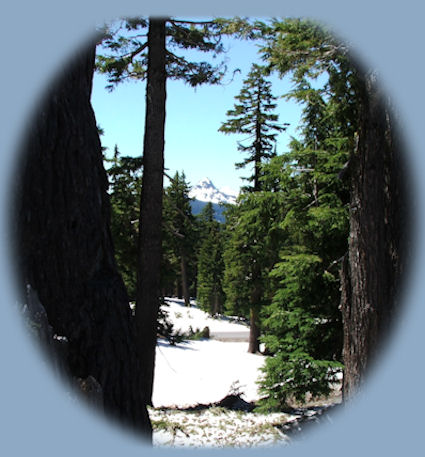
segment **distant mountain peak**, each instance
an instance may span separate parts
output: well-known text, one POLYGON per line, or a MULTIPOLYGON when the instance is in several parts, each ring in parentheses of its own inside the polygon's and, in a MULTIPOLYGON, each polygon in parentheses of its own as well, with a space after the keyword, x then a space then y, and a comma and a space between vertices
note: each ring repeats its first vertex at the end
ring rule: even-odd
POLYGON ((204 202, 219 203, 226 203, 235 204, 236 200, 236 195, 231 195, 233 194, 223 192, 216 188, 212 182, 210 178, 206 177, 197 182, 199 183, 193 186, 189 194, 190 198, 200 201, 204 202))
POLYGON ((206 177, 205 177, 199 181, 197 185, 197 186, 210 187, 215 187, 210 178, 206 177))

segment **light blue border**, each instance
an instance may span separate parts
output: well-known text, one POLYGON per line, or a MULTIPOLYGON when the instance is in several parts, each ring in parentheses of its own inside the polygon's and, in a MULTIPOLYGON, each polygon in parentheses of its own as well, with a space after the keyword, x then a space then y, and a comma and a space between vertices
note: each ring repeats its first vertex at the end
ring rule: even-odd
MULTIPOLYGON (((41 0, 36 2, 15 0, 3 3, 0 9, 0 34, 2 46, 0 80, 0 187, 1 233, 0 278, 1 282, 0 331, 0 350, 2 365, 0 376, 0 453, 9 456, 38 455, 61 457, 80 455, 125 456, 149 453, 172 455, 185 455, 190 451, 149 451, 141 448, 132 438, 70 401, 63 391, 63 387, 53 379, 37 351, 32 349, 13 308, 15 302, 6 233, 7 207, 17 141, 23 134, 30 111, 50 77, 70 55, 77 44, 84 41, 95 24, 121 15, 166 13, 194 16, 206 16, 212 14, 265 16, 276 15, 308 16, 325 21, 344 37, 350 39, 364 60, 381 70, 384 86, 393 97, 409 147, 409 163, 417 210, 416 233, 423 234, 425 135, 424 104, 423 12, 419 2, 412 0, 400 2, 288 0, 284 2, 264 0, 260 3, 249 0, 234 2, 216 0, 213 10, 203 7, 199 1, 180 1, 178 7, 170 1, 158 1, 144 7, 140 0, 123 0, 116 2, 74 0, 68 1, 41 0)), ((422 449, 424 403, 423 386, 424 374, 423 339, 425 282, 424 267, 424 242, 419 236, 414 248, 415 262, 405 295, 406 311, 400 319, 400 324, 378 369, 371 377, 366 393, 331 425, 321 427, 307 436, 303 443, 281 450, 261 451, 266 455, 370 455, 398 456, 403 453, 422 449)), ((231 455, 237 451, 223 451, 219 454, 231 455)), ((204 451, 205 455, 218 452, 204 451)))

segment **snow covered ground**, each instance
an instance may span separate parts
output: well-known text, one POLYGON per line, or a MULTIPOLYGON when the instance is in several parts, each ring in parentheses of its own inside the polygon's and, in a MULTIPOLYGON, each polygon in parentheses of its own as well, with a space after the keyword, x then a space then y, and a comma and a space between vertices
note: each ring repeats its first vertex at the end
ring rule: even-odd
POLYGON ((247 353, 248 345, 247 341, 249 330, 246 324, 231 322, 226 318, 217 319, 213 318, 198 308, 193 301, 191 307, 185 307, 181 300, 167 299, 169 319, 173 322, 176 329, 187 332, 191 326, 193 330, 209 327, 211 336, 210 340, 189 341, 172 346, 164 340, 159 340, 156 353, 155 381, 153 395, 153 407, 162 407, 166 406, 181 407, 193 406, 197 404, 207 404, 221 400, 238 384, 242 398, 248 401, 258 400, 257 386, 256 382, 261 373, 259 371, 265 360, 264 356, 247 353), (235 342, 234 339, 247 340, 242 342, 235 342), (226 338, 233 341, 221 341, 226 338), (218 336, 220 341, 216 340, 218 336))
POLYGON ((169 305, 164 308, 168 311, 170 321, 173 322, 175 330, 179 330, 183 332, 188 332, 190 326, 194 330, 198 329, 201 330, 205 327, 209 327, 211 338, 215 339, 237 341, 248 341, 249 333, 249 326, 240 320, 236 321, 237 318, 233 318, 222 316, 218 318, 214 318, 197 307, 194 300, 191 301, 191 307, 185 307, 183 300, 174 298, 167 298, 165 302, 169 305))
POLYGON ((252 412, 231 411, 224 408, 216 407, 193 411, 182 411, 183 408, 209 404, 218 402, 231 393, 239 393, 246 402, 256 401, 259 397, 257 381, 261 374, 260 369, 265 361, 265 356, 247 353, 248 345, 247 339, 249 330, 245 323, 235 322, 228 318, 213 318, 198 308, 193 301, 191 307, 185 307, 182 300, 166 299, 169 318, 174 324, 175 328, 185 332, 191 327, 194 331, 209 327, 211 336, 210 340, 188 341, 172 346, 167 341, 160 339, 157 344, 155 375, 153 395, 153 408, 149 408, 149 413, 153 427, 153 442, 155 446, 192 447, 241 447, 283 445, 288 443, 288 437, 282 433, 280 426, 297 420, 302 416, 281 413, 264 415, 252 412))
POLYGON ((243 398, 249 402, 258 399, 256 382, 260 374, 259 368, 264 364, 264 356, 247 353, 247 343, 233 342, 225 342, 212 340, 192 341, 172 346, 164 341, 160 340, 157 347, 154 391, 153 392, 153 406, 158 407, 186 407, 198 404, 207 404, 219 401, 232 391, 238 385, 243 398))
POLYGON ((148 408, 154 430, 153 439, 155 446, 215 447, 269 445, 279 442, 284 443, 286 438, 274 425, 291 419, 288 415, 280 414, 267 415, 230 411, 220 408, 212 408, 199 411, 180 411, 185 407, 218 402, 231 393, 240 393, 244 400, 250 402, 259 399, 256 381, 261 374, 260 367, 264 364, 265 356, 247 353, 249 329, 246 324, 227 318, 213 318, 198 308, 193 301, 191 307, 185 307, 182 300, 167 299, 166 310, 176 329, 187 332, 191 326, 194 331, 209 327, 211 336, 210 340, 188 341, 172 346, 167 341, 160 339, 157 346, 155 376, 153 396, 153 408, 148 408))

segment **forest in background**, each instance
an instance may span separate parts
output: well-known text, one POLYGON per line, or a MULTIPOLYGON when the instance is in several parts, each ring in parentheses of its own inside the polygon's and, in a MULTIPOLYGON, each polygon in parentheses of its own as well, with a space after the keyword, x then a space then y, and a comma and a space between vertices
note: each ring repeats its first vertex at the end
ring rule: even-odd
POLYGON ((88 105, 93 62, 68 75, 67 87, 32 133, 39 138, 38 160, 28 162, 25 168, 18 213, 24 281, 36 290, 53 327, 68 338, 70 348, 67 362, 71 373, 80 377, 95 376, 105 393, 105 405, 124 420, 147 431, 149 427, 142 405, 150 404, 159 303, 161 294, 196 295, 202 308, 250 318, 250 352, 257 351, 261 340, 267 349, 264 409, 282 408, 290 395, 302 401, 306 393, 325 395, 336 372, 344 366, 344 394, 347 398, 360 386, 382 338, 394 318, 396 291, 405 264, 402 227, 407 218, 399 140, 386 97, 379 92, 375 73, 361 70, 350 58, 349 48, 313 22, 289 19, 266 22, 222 19, 201 23, 169 19, 135 19, 122 22, 128 32, 148 29, 147 41, 109 34, 103 43, 113 55, 98 56, 97 69, 108 73, 112 85, 124 78, 147 79, 147 110, 143 158, 134 159, 120 154, 118 147, 107 165, 110 183, 103 177, 102 152, 93 116, 88 112, 91 140, 88 144, 76 122, 78 143, 70 151, 67 142, 52 144, 51 136, 62 135, 49 124, 49 115, 74 119, 80 108, 66 97, 82 87, 81 98, 88 105), (170 51, 170 47, 220 53, 220 35, 261 41, 262 65, 255 62, 220 131, 252 135, 238 145, 245 160, 237 166, 253 165, 253 174, 234 207, 228 209, 224 226, 216 223, 209 205, 197 219, 191 214, 185 173, 174 175, 168 188, 163 190, 163 132, 166 78, 182 78, 189 84, 220 83, 223 68, 184 59, 170 51), (277 151, 274 145, 275 132, 286 127, 275 112, 274 97, 266 77, 272 72, 291 74, 295 89, 288 95, 304 106, 300 138, 292 141, 289 151, 277 151), (66 159, 54 168, 64 173, 63 203, 51 198, 58 177, 45 178, 58 150, 66 159), (100 249, 90 248, 92 259, 86 267, 71 246, 78 226, 82 253, 95 232, 100 249), (105 329, 111 341, 125 340, 101 358, 84 354, 84 347, 105 345, 105 329), (109 373, 117 356, 134 362, 120 381, 109 373), (81 157, 81 170, 77 171, 68 158, 89 144, 95 165, 81 157), (82 199, 102 202, 98 220, 77 208, 82 199), (121 328, 111 328, 105 313, 105 297, 120 318, 121 328), (33 235, 42 232, 46 219, 51 221, 52 235, 43 237, 41 250, 33 235), (94 188, 85 194, 70 178, 86 173, 81 182, 91 182, 94 188), (136 301, 136 319, 121 308, 131 297, 136 301), (61 266, 61 257, 72 252, 74 262, 71 268, 61 266), (36 227, 31 226, 30 208, 40 208, 36 227), (311 82, 324 73, 326 84, 318 89, 311 82), (48 267, 38 252, 48 252, 53 259, 48 267), (31 185, 46 192, 37 202, 31 185), (91 287, 68 272, 74 269, 78 277, 88 276, 91 287), (76 282, 84 285, 71 293, 72 301, 66 295, 76 282), (58 229, 65 225, 60 235, 65 241, 56 246, 58 229), (128 400, 132 395, 139 398, 129 410, 128 400), (50 292, 60 285, 60 300, 50 292), (86 317, 81 311, 81 297, 85 297, 86 317), (91 228, 81 228, 86 219, 93 221, 91 228), (122 385, 129 376, 133 379, 130 388, 122 385), (127 292, 123 291, 118 275, 122 274, 127 292), (112 213, 109 237, 109 204, 112 213), (51 265, 60 266, 52 276, 51 265), (96 298, 87 301, 92 289, 96 298))

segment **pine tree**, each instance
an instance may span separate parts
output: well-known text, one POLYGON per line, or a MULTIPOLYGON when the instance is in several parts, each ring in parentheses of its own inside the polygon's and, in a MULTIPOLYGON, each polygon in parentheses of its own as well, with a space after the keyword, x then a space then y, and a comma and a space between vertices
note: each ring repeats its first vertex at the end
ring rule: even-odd
POLYGON ((279 257, 270 274, 270 279, 274 283, 272 303, 264 308, 264 332, 263 341, 272 356, 267 360, 261 385, 266 396, 261 402, 264 408, 283 408, 289 399, 304 400, 307 392, 314 396, 327 395, 330 391, 330 383, 336 380, 337 373, 341 370, 342 340, 342 323, 339 308, 339 260, 345 251, 348 231, 348 216, 346 206, 340 197, 346 195, 337 174, 348 157, 347 139, 339 136, 337 122, 332 116, 332 103, 325 103, 318 93, 309 91, 303 117, 302 140, 293 140, 290 153, 274 159, 270 165, 265 167, 266 175, 282 198, 281 213, 285 214, 280 227, 284 232, 279 257))
POLYGON ((189 266, 195 257, 194 246, 196 239, 196 233, 195 220, 191 210, 189 192, 190 188, 186 181, 184 172, 180 174, 177 171, 169 186, 165 191, 163 226, 165 239, 170 251, 163 253, 174 258, 174 262, 180 273, 175 275, 178 280, 178 288, 181 288, 182 293, 186 306, 190 306, 190 277, 189 266))
MULTIPOLYGON (((235 104, 234 109, 227 111, 228 121, 222 124, 219 130, 225 133, 249 134, 252 141, 245 145, 238 143, 238 149, 249 156, 242 162, 235 165, 238 169, 252 163, 254 168, 254 174, 247 179, 253 183, 252 191, 257 192, 263 189, 261 178, 261 164, 274 156, 274 147, 277 133, 284 130, 285 126, 277 124, 278 116, 272 112, 276 108, 275 99, 271 93, 271 83, 264 78, 265 70, 261 66, 254 64, 248 76, 240 93, 236 98, 239 103, 235 104)), ((248 351, 255 354, 259 349, 259 308, 261 307, 262 285, 261 261, 252 256, 257 249, 253 249, 248 257, 253 270, 249 272, 250 282, 244 285, 252 290, 245 294, 250 306, 250 334, 248 351)), ((232 280, 228 274, 228 284, 235 281, 238 275, 232 277, 232 280)), ((232 253, 237 256, 237 250, 232 253)), ((240 277, 241 282, 246 280, 240 277)), ((229 268, 233 270, 234 266, 229 268)))
POLYGON ((126 79, 146 80, 146 112, 143 157, 144 164, 140 206, 138 272, 136 300, 136 316, 138 340, 138 347, 143 348, 142 359, 142 368, 145 372, 142 389, 150 400, 152 395, 155 355, 157 320, 160 303, 162 248, 162 231, 158 229, 162 224, 162 207, 164 160, 164 138, 166 83, 167 78, 180 79, 194 87, 204 83, 218 83, 223 75, 223 70, 206 62, 193 62, 171 51, 178 49, 220 53, 223 49, 216 34, 217 24, 208 21, 204 22, 184 21, 171 18, 135 18, 122 21, 121 27, 126 29, 125 33, 107 31, 103 48, 107 55, 98 55, 97 64, 98 70, 109 75, 109 89, 126 79))
MULTIPOLYGON (((220 31, 223 27, 216 21, 193 21, 169 17, 161 18, 161 23, 164 27, 165 39, 166 78, 170 79, 181 80, 193 87, 206 83, 213 84, 220 83, 225 71, 225 67, 223 62, 213 65, 206 61, 195 61, 187 58, 177 51, 199 51, 203 53, 213 52, 213 58, 224 51, 221 41, 220 31)), ((137 17, 135 18, 127 18, 104 28, 104 38, 100 51, 97 55, 97 71, 107 75, 108 79, 107 89, 113 90, 117 85, 127 80, 147 80, 148 56, 149 43, 147 34, 151 23, 156 23, 159 19, 137 17)))
POLYGON ((144 134, 143 157, 143 175, 140 204, 139 223, 139 236, 136 299, 136 320, 138 349, 144 348, 145 352, 141 359, 143 374, 141 389, 146 393, 149 405, 151 404, 153 385, 158 318, 160 303, 160 275, 162 248, 161 234, 164 158, 165 100, 166 102, 166 77, 165 22, 162 18, 149 21, 148 41, 145 129, 144 134))
POLYGON ((136 288, 138 223, 139 217, 139 209, 141 182, 142 159, 137 157, 135 158, 121 155, 116 145, 115 147, 113 159, 105 159, 106 164, 108 164, 107 172, 109 179, 109 192, 111 204, 111 231, 115 249, 115 257, 129 295, 130 300, 135 300, 136 288))
POLYGON ((400 293, 409 259, 412 200, 409 191, 404 149, 390 100, 381 91, 375 74, 369 73, 365 79, 364 101, 361 105, 359 116, 358 141, 350 156, 348 180, 350 187, 350 234, 348 250, 341 269, 342 289, 340 305, 343 313, 344 331, 344 364, 343 399, 348 400, 362 388, 368 374, 395 324, 402 308, 400 293))
POLYGON ((197 260, 197 304, 204 310, 213 315, 222 312, 224 297, 222 286, 224 266, 223 261, 223 243, 220 225, 214 218, 214 210, 211 202, 208 202, 198 217, 198 229, 200 233, 201 241, 197 260))
POLYGON ((253 191, 259 191, 261 188, 260 180, 261 172, 261 164, 274 156, 274 147, 277 133, 285 130, 287 124, 281 125, 277 124, 278 116, 272 112, 276 108, 275 99, 271 92, 271 83, 265 79, 265 69, 254 63, 240 93, 235 97, 237 101, 232 110, 227 111, 228 121, 222 124, 218 131, 226 133, 234 133, 248 135, 253 140, 247 144, 238 143, 238 149, 247 155, 244 161, 235 165, 238 169, 253 163, 254 173, 251 177, 247 178, 248 181, 253 182, 253 191))
POLYGON ((224 275, 224 290, 226 298, 225 306, 228 312, 249 318, 250 322, 250 331, 248 352, 254 353, 259 351, 260 323, 260 310, 270 302, 270 295, 268 275, 276 260, 280 241, 280 231, 278 226, 281 215, 280 194, 268 191, 248 192, 241 194, 238 200, 238 204, 227 212, 226 235, 226 241, 224 253, 225 270, 224 275))
POLYGON ((342 286, 341 306, 344 319, 344 396, 348 397, 363 383, 366 371, 375 358, 376 353, 393 322, 398 306, 399 283, 406 265, 406 247, 408 242, 405 227, 409 226, 409 207, 405 182, 405 171, 401 159, 401 147, 388 100, 378 90, 376 76, 373 71, 365 71, 350 55, 349 47, 337 39, 327 30, 315 23, 302 20, 288 19, 283 21, 273 21, 268 30, 263 29, 266 44, 261 51, 271 67, 283 75, 290 72, 297 87, 300 91, 307 80, 327 73, 328 79, 326 90, 333 102, 333 116, 348 141, 349 158, 338 175, 349 184, 350 214, 350 233, 348 251, 341 270, 342 286))

